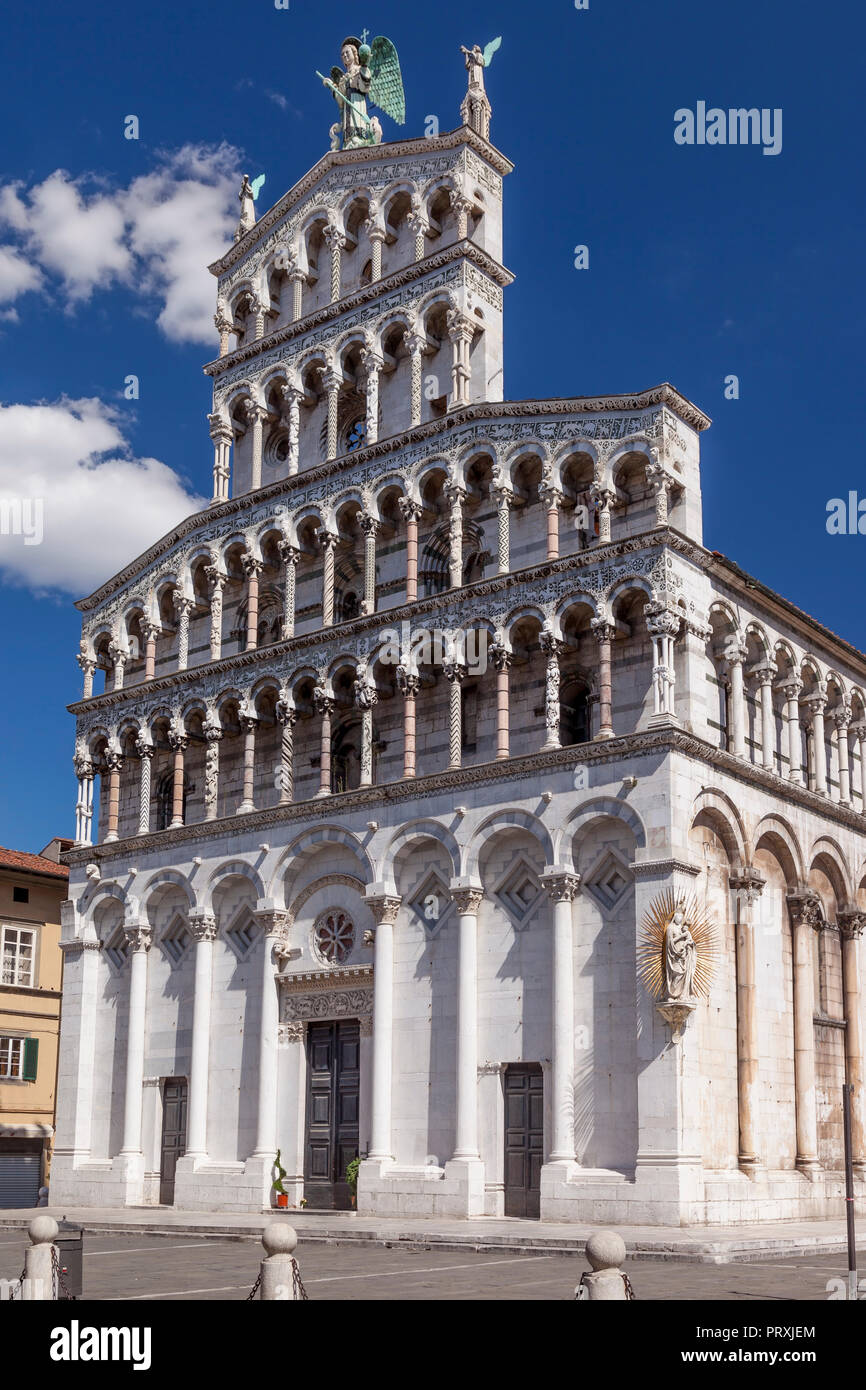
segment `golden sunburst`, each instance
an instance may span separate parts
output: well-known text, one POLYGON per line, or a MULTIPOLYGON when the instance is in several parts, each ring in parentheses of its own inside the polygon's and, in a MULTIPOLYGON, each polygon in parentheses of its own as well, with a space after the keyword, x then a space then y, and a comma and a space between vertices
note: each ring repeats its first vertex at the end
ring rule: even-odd
POLYGON ((638 974, 654 999, 661 999, 665 993, 664 950, 667 928, 676 910, 681 908, 696 946, 694 990, 695 996, 707 999, 715 966, 718 947, 715 929, 706 909, 699 907, 695 893, 687 895, 669 888, 659 893, 651 902, 641 924, 637 956, 638 974))

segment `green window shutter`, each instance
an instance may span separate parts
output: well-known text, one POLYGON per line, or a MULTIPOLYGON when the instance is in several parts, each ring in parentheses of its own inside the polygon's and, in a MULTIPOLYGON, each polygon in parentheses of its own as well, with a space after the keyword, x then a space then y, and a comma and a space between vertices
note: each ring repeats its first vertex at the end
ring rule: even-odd
POLYGON ((23 1068, 23 1079, 30 1081, 35 1081, 37 1077, 39 1040, 35 1038, 27 1038, 24 1043, 23 1068))

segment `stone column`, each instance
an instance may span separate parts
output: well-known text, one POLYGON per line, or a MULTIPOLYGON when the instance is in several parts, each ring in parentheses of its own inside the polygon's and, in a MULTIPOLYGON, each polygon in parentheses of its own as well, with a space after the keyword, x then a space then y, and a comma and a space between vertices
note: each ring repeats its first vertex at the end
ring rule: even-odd
POLYGON ((289 277, 292 287, 292 321, 296 322, 301 318, 302 314, 303 288, 307 277, 302 269, 296 268, 290 272, 289 277))
POLYGON ((123 766, 123 758, 119 750, 109 749, 105 753, 105 765, 109 772, 108 787, 108 820, 106 834, 102 837, 105 842, 118 840, 119 796, 120 772, 123 766))
POLYGON ((223 590, 227 580, 227 575, 220 570, 217 565, 207 565, 205 569, 205 575, 208 581, 210 604, 210 630, 209 641, 211 661, 219 660, 221 656, 223 601, 223 590))
POLYGON ((401 898, 384 894, 367 896, 366 901, 375 919, 373 992, 373 1045, 371 1139, 368 1159, 390 1162, 393 1158, 391 1126, 392 1104, 393 998, 394 954, 393 933, 401 898))
POLYGON ((597 508, 599 525, 598 540, 599 545, 611 541, 611 509, 615 500, 615 493, 594 483, 590 489, 590 495, 597 508))
POLYGON ((553 561, 559 557, 559 510, 562 500, 562 493, 551 484, 542 483, 538 490, 539 500, 546 509, 547 561, 553 561))
POLYGON ((449 528, 449 583, 452 588, 461 587, 463 582, 463 504, 467 493, 463 487, 449 484, 445 489, 445 495, 450 505, 449 528))
POLYGON ((837 754, 839 773, 839 799, 842 804, 848 806, 852 805, 848 734, 852 718, 852 710, 850 705, 844 704, 833 711, 837 748, 837 754))
POLYGON ((288 449, 287 458, 287 476, 291 477, 298 473, 299 465, 300 405, 304 398, 304 391, 297 387, 287 385, 282 388, 282 395, 287 405, 288 449))
POLYGON ((422 355, 427 342, 426 335, 422 333, 406 333, 405 340, 410 356, 410 427, 421 424, 422 414, 422 388, 423 368, 422 355))
POLYGON ((815 782, 815 791, 822 795, 827 795, 827 764, 826 755, 824 714, 827 702, 826 693, 818 693, 807 698, 806 705, 811 715, 815 782))
POLYGON ((378 441, 379 391, 380 373, 384 364, 382 355, 369 347, 361 351, 361 358, 366 384, 366 438, 365 443, 369 445, 378 441))
POLYGON ((395 676, 397 687, 404 698, 404 757, 403 778, 414 778, 416 773, 416 698, 420 682, 419 674, 401 663, 396 669, 395 676))
POLYGON ((254 338, 257 342, 264 336, 266 303, 259 294, 253 293, 250 297, 250 311, 254 316, 254 338))
POLYGON ((268 412, 266 407, 249 399, 246 404, 246 413, 247 419, 252 429, 252 450, 250 491, 257 491, 261 486, 262 465, 263 453, 263 423, 267 418, 268 412))
POLYGON ((283 692, 275 706, 276 719, 282 726, 279 779, 280 805, 290 804, 293 799, 294 777, 293 761, 294 757, 293 736, 294 725, 297 719, 297 713, 290 692, 283 692))
POLYGON ((572 905, 579 889, 580 877, 552 866, 543 870, 542 883, 553 905, 552 1049, 551 1096, 552 1129, 549 1162, 573 1164, 575 1160, 574 1110, 574 1052, 575 1048, 573 928, 572 905))
POLYGON ((561 747, 560 729, 560 678, 559 657, 564 647, 563 643, 554 637, 553 633, 546 629, 542 629, 539 636, 539 645, 542 652, 546 654, 547 660, 545 684, 545 720, 546 738, 541 750, 553 749, 561 747))
POLYGON ((260 1018, 258 1094, 256 1142, 252 1158, 265 1161, 269 1170, 277 1148, 278 1070, 277 1052, 279 1020, 279 999, 276 979, 277 953, 287 942, 287 914, 280 911, 267 910, 255 912, 255 917, 263 932, 261 1013, 260 1018))
POLYGON ((259 579, 264 566, 263 561, 248 552, 242 555, 241 562, 247 581, 247 613, 246 636, 246 650, 254 650, 258 644, 259 579))
POLYGON ((215 916, 210 912, 190 913, 189 924, 194 940, 194 993, 188 1105, 188 1123, 186 1157, 194 1162, 207 1158, 207 1128, 209 1073, 209 1047, 210 1043, 213 972, 213 945, 217 932, 215 916))
POLYGON ((728 669, 730 703, 729 738, 729 750, 737 757, 744 758, 746 754, 744 686, 743 679, 743 663, 746 653, 746 648, 736 640, 728 645, 725 653, 728 669))
POLYGON ((375 283, 382 278, 382 248, 387 236, 385 227, 369 219, 364 225, 368 233, 371 253, 371 283, 375 283))
POLYGON ((655 525, 658 527, 667 525, 669 513, 669 490, 671 479, 663 465, 656 459, 646 466, 646 476, 653 489, 655 504, 655 525))
POLYGON ((320 786, 316 796, 320 797, 331 795, 331 721, 335 703, 334 699, 322 686, 316 686, 313 691, 314 705, 321 718, 320 751, 320 786))
POLYGON ((210 434, 214 445, 213 490, 212 505, 228 499, 230 490, 231 462, 231 452, 233 440, 233 433, 230 423, 219 415, 210 415, 208 419, 211 427, 210 434))
POLYGON ((457 1160, 479 1160, 477 1100, 478 1033, 477 1002, 477 915, 484 894, 481 886, 464 886, 463 880, 451 883, 451 894, 459 913, 458 936, 456 1123, 456 1140, 453 1158, 457 1160))
POLYGON ((462 763, 462 708, 461 685, 467 674, 467 667, 454 656, 449 656, 443 662, 443 673, 449 684, 449 768, 459 768, 462 763))
POLYGON ((359 678, 354 683, 354 697, 356 705, 362 712, 362 727, 360 780, 359 785, 363 787, 373 785, 373 710, 378 700, 378 692, 374 682, 369 674, 359 670, 359 678))
POLYGON ((502 574, 508 573, 510 569, 510 509, 514 500, 514 494, 512 489, 505 485, 497 485, 492 488, 492 492, 497 504, 497 573, 502 574))
POLYGON ((287 540, 278 542, 278 551, 284 567, 284 607, 281 637, 285 641, 294 637, 296 604, 296 581, 297 569, 301 551, 287 540))
POLYGON ((758 1088, 760 1060, 756 987, 754 906, 764 888, 764 880, 754 869, 747 869, 730 877, 736 908, 737 1061, 738 1081, 738 1115, 739 1137, 738 1162, 741 1169, 752 1177, 760 1165, 755 1136, 758 1102, 758 1088))
POLYGON ((152 760, 155 751, 153 743, 147 738, 139 737, 136 741, 136 748, 140 761, 139 801, 138 834, 145 835, 149 833, 152 771, 152 760))
POLYGON ((789 765, 788 779, 802 786, 800 723, 799 714, 799 697, 803 684, 797 679, 783 681, 780 687, 786 703, 785 720, 787 749, 789 765))
POLYGON ((452 348, 452 396, 450 406, 454 409, 471 404, 471 376, 470 351, 475 329, 474 322, 458 310, 448 310, 446 317, 447 329, 452 348))
POLYGON ((217 818, 219 798, 219 744, 224 734, 218 717, 214 711, 210 711, 203 724, 203 731, 206 743, 205 754, 204 805, 204 821, 211 821, 217 818))
POLYGON ((513 654, 501 640, 496 640, 488 646, 488 654, 496 670, 496 760, 507 759, 510 755, 509 669, 513 661, 513 654))
POLYGON ((338 436, 338 416, 339 394, 343 382, 342 373, 335 370, 324 370, 321 377, 322 384, 327 394, 327 434, 326 461, 332 460, 337 456, 338 436))
POLYGON ((187 670, 188 663, 189 641, 189 625, 190 615, 195 605, 194 600, 185 596, 177 590, 173 590, 172 602, 178 617, 178 644, 177 671, 187 670))
POLYGON ((596 740, 605 740, 614 736, 612 720, 611 644, 615 634, 615 624, 606 618, 602 617, 591 621, 590 626, 598 642, 599 660, 599 727, 595 736, 596 740))
POLYGON ((855 1175, 861 1179, 866 1178, 866 1108, 864 1104, 864 1067, 861 994, 859 960, 859 943, 866 920, 866 915, 856 910, 838 913, 842 953, 842 976, 845 1016, 846 1082, 854 1088, 851 1100, 851 1129, 852 1153, 855 1175))
POLYGON ((142 1101, 146 1021, 147 975, 147 955, 152 939, 151 928, 135 924, 124 928, 130 954, 130 970, 123 1129, 123 1138, 120 1156, 125 1157, 141 1154, 142 1101))
POLYGON ((188 736, 184 727, 172 725, 168 732, 168 741, 174 751, 172 795, 172 819, 170 823, 170 828, 175 828, 184 824, 184 766, 185 752, 188 742, 188 736))
POLYGON ((144 677, 146 681, 153 679, 155 674, 156 641, 161 629, 160 625, 156 622, 144 621, 141 625, 142 636, 145 642, 145 666, 144 677))
POLYGON ((773 701, 773 682, 777 669, 773 663, 766 662, 753 669, 753 673, 759 683, 761 716, 761 742, 762 764, 766 770, 775 770, 775 721, 773 701))
POLYGON ((359 520, 360 528, 364 536, 364 597, 362 603, 362 614, 372 614, 376 609, 376 541, 378 529, 378 519, 370 515, 360 515, 359 520))
POLYGON ((246 814, 254 811, 255 742, 258 719, 253 709, 241 712, 240 723, 244 733, 243 772, 243 783, 242 800, 237 810, 237 814, 246 814))
POLYGON ((334 619, 335 550, 336 543, 338 538, 336 534, 323 528, 318 531, 318 539, 323 551, 323 586, 322 609, 322 628, 332 626, 334 619))
POLYGON ((653 644, 653 679, 655 704, 654 718, 668 722, 675 717, 675 670, 674 643, 681 624, 680 616, 664 610, 647 614, 647 630, 653 644))
POLYGON ((860 765, 860 783, 861 805, 860 810, 861 814, 866 813, 866 723, 859 722, 852 727, 858 742, 860 765))
POLYGON ((232 321, 223 305, 214 316, 214 323, 219 335, 219 357, 222 358, 229 354, 229 337, 233 327, 232 321))
POLYGON ((79 790, 76 806, 76 818, 75 841, 76 845, 89 845, 91 841, 93 790, 94 768, 88 756, 76 755, 74 761, 79 790))
POLYGON ((473 204, 471 199, 460 193, 451 191, 451 205, 456 217, 457 227, 457 239, 462 240, 468 236, 468 219, 473 208, 473 204))
POLYGON ((78 654, 77 661, 83 673, 83 687, 82 698, 87 699, 91 698, 93 693, 93 678, 95 669, 97 664, 95 660, 81 653, 78 654))
POLYGON ((336 302, 341 297, 341 253, 344 242, 343 232, 334 224, 329 224, 323 230, 323 238, 329 248, 330 258, 330 303, 336 302))
POLYGON ((122 690, 124 683, 125 665, 128 659, 129 654, 126 649, 112 643, 109 647, 109 653, 113 666, 113 681, 112 690, 117 691, 122 690))
POLYGON ((406 549, 406 602, 414 602, 417 598, 418 556, 418 523, 422 510, 422 504, 409 498, 400 498, 398 506, 406 525, 407 544, 406 549))
POLYGON ((805 892, 787 895, 793 930, 793 1007, 797 1166, 808 1175, 818 1170, 815 1049, 814 1040, 814 978, 813 933, 822 930, 823 914, 820 900, 815 893, 805 892))
POLYGON ((420 206, 413 206, 406 219, 407 225, 414 237, 414 263, 418 262, 424 258, 425 250, 425 234, 429 227, 428 223, 420 206))

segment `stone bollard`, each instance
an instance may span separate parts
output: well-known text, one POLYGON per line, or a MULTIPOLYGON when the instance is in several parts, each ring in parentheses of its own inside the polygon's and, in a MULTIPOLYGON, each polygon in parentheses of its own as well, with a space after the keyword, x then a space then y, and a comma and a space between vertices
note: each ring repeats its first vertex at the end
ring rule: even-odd
POLYGON ((592 1268, 592 1272, 585 1272, 575 1290, 575 1298, 586 1301, 626 1301, 634 1297, 629 1281, 620 1266, 626 1258, 626 1246, 621 1236, 613 1231, 601 1231, 593 1234, 586 1242, 585 1255, 592 1268))
POLYGON ((261 1239, 267 1257, 261 1261, 260 1286, 260 1299, 264 1301, 290 1301, 302 1298, 295 1286, 295 1264, 293 1253, 297 1245, 297 1234, 294 1228, 286 1222, 273 1222, 264 1229, 261 1239))
POLYGON ((53 1266, 56 1249, 52 1243, 59 1232, 59 1226, 53 1218, 46 1216, 38 1216, 29 1223, 28 1232, 31 1245, 25 1250, 24 1279, 22 1290, 22 1301, 53 1301, 55 1296, 53 1266))

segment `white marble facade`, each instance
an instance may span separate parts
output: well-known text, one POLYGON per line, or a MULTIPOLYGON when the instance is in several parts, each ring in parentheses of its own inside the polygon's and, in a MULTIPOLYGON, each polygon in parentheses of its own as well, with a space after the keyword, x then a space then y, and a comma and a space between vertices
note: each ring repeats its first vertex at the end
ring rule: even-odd
POLYGON ((702 544, 698 437, 710 421, 672 388, 602 399, 503 401, 501 181, 511 166, 480 134, 465 127, 444 136, 329 154, 215 264, 221 356, 206 369, 213 377, 214 500, 82 603, 85 697, 76 704, 77 833, 63 931, 65 969, 53 1203, 112 1206, 158 1203, 166 1081, 186 1078, 189 1104, 173 1199, 182 1209, 258 1210, 270 1203, 272 1161, 279 1146, 291 1206, 304 1198, 310 1023, 359 1021, 358 1210, 383 1215, 496 1215, 505 1212, 505 1078, 516 1063, 539 1063, 544 1084, 540 1215, 562 1221, 721 1223, 840 1214, 842 1083, 854 1082, 857 1197, 863 1199, 861 932, 866 915, 866 659, 702 544), (636 940, 649 902, 669 886, 695 892, 717 925, 720 953, 709 997, 696 1008, 678 1043, 636 976, 636 940), (410 645, 420 629, 476 634, 476 647, 392 658, 389 631, 410 645))

